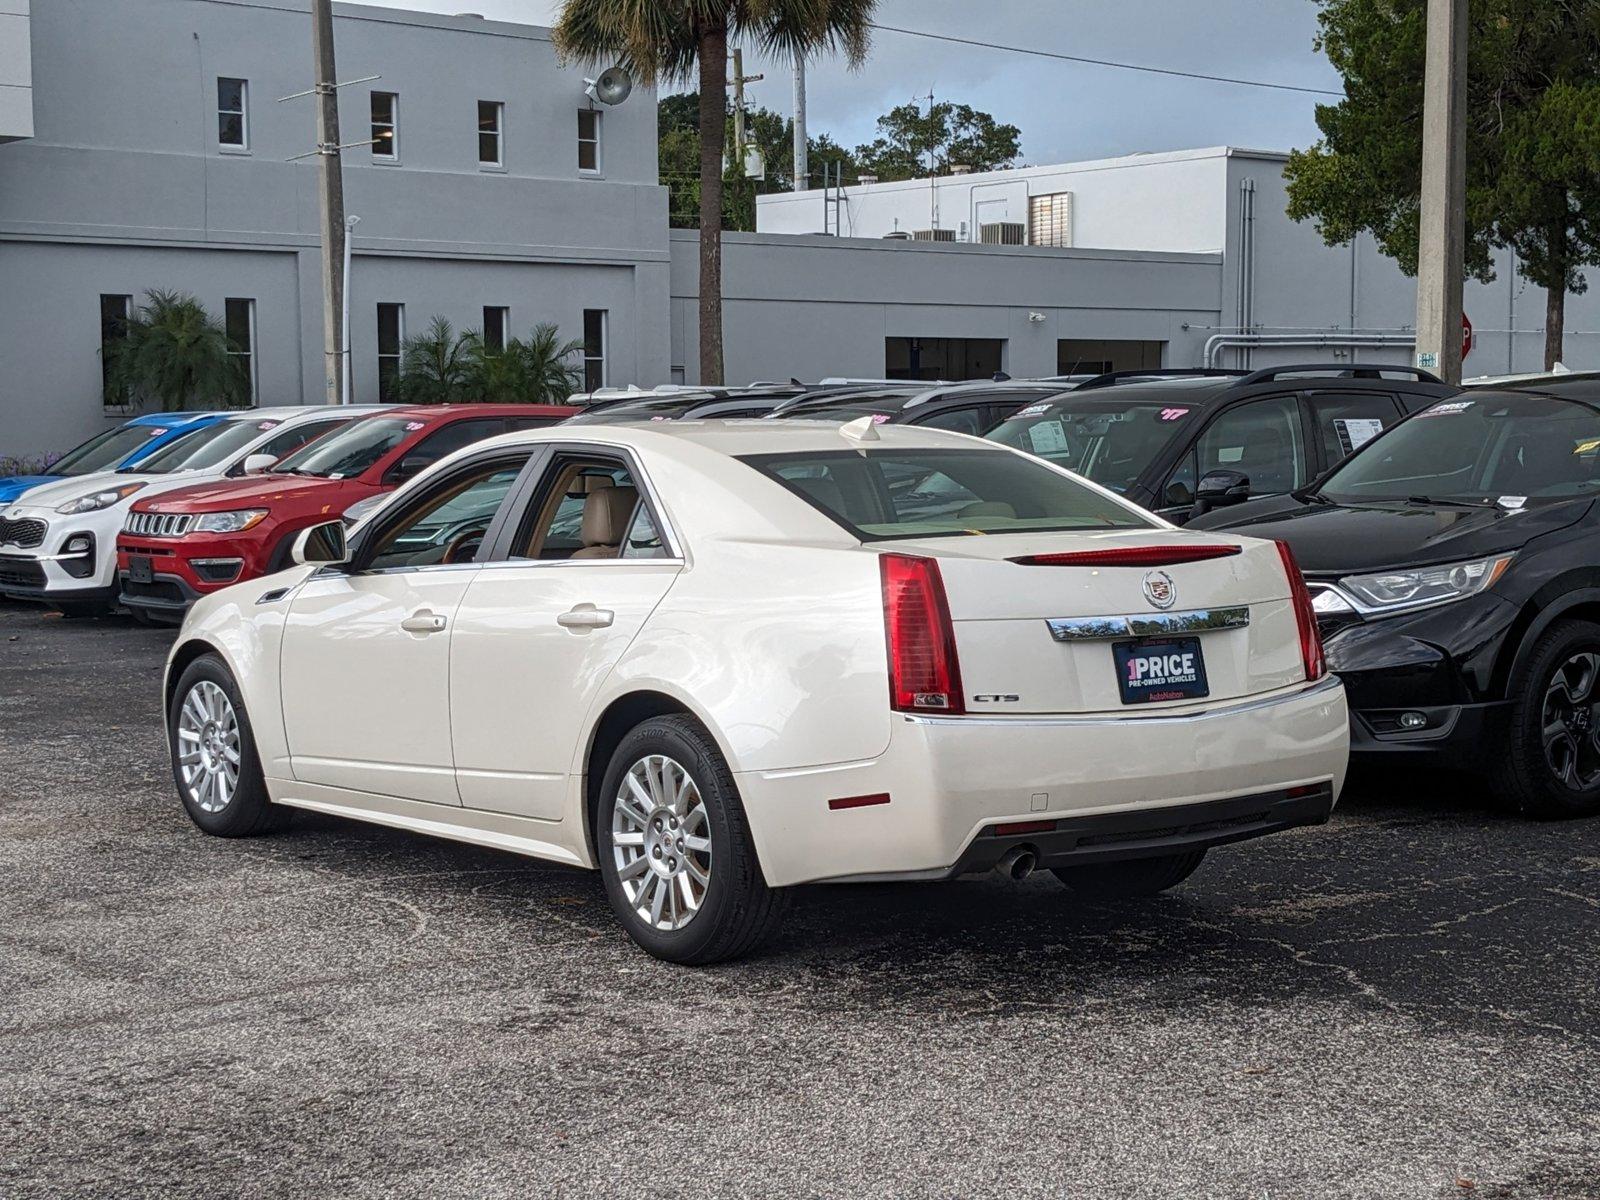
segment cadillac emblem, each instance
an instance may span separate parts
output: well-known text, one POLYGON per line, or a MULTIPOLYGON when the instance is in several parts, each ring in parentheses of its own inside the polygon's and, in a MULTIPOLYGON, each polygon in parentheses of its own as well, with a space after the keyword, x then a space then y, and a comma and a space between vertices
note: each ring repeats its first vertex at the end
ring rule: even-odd
POLYGON ((1176 589, 1173 580, 1165 571, 1155 570, 1145 573, 1142 584, 1143 593, 1150 604, 1157 609, 1169 609, 1176 600, 1176 589))

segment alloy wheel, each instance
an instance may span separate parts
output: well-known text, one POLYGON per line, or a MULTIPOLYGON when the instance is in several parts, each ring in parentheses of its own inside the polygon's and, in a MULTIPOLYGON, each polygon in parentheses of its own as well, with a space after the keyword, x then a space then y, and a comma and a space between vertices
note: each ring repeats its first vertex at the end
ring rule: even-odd
POLYGON ((650 928, 669 932, 683 929, 700 912, 711 879, 712 843, 707 809, 694 779, 682 765, 668 756, 652 754, 637 760, 623 777, 613 806, 611 838, 616 875, 630 910, 650 928))
POLYGON ((185 698, 180 710, 177 727, 179 769, 188 798, 205 813, 217 813, 226 808, 237 791, 241 758, 241 738, 237 715, 225 691, 212 680, 203 679, 196 682, 185 698))
POLYGON ((1600 783, 1600 696, 1596 693, 1600 679, 1600 654, 1585 651, 1572 655, 1554 672, 1545 694, 1542 713, 1542 740, 1547 765, 1560 782, 1574 791, 1586 791, 1600 783))

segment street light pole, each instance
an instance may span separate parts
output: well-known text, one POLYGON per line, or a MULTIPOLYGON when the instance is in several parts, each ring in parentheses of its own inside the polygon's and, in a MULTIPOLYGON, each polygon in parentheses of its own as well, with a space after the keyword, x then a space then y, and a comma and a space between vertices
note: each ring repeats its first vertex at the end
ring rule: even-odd
POLYGON ((344 258, 346 239, 332 5, 332 0, 311 0, 315 73, 322 256, 321 273, 324 315, 325 403, 340 404, 343 360, 342 323, 344 292, 341 264, 344 258))
POLYGON ((1468 24, 1467 0, 1428 0, 1417 292, 1416 366, 1433 371, 1452 385, 1460 382, 1463 337, 1462 298, 1465 241, 1466 139, 1465 133, 1468 24))
POLYGON ((804 191, 809 189, 808 142, 806 107, 805 54, 797 50, 794 57, 793 108, 793 191, 804 191))
POLYGON ((355 227, 362 220, 357 214, 345 217, 345 234, 343 252, 343 266, 341 296, 341 341, 342 353, 341 376, 342 381, 341 404, 353 404, 353 371, 350 332, 350 286, 353 234, 355 227))

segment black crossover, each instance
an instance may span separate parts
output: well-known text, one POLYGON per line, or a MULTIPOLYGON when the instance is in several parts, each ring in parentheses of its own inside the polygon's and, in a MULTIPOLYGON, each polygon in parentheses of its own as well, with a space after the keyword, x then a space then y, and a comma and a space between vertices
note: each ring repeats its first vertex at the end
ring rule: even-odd
POLYGON ((1345 684, 1352 711, 1352 751, 1359 755, 1411 756, 1437 765, 1480 770, 1501 798, 1534 815, 1573 816, 1600 813, 1600 481, 1600 404, 1578 391, 1471 390, 1430 406, 1379 436, 1305 490, 1209 513, 1193 525, 1282 540, 1291 546, 1313 594, 1329 662, 1345 684))

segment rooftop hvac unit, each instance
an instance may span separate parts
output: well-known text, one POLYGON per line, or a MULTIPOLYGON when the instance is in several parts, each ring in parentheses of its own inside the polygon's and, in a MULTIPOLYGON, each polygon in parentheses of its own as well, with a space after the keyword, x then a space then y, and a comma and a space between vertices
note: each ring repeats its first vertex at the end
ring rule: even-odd
POLYGON ((993 222, 979 225, 980 243, 995 245, 1014 245, 1019 246, 1027 244, 1027 225, 1022 222, 993 222))
POLYGON ((917 230, 912 232, 912 240, 921 241, 944 242, 956 242, 956 231, 952 229, 932 229, 930 230, 917 230))
POLYGON ((911 240, 912 236, 909 232, 901 230, 897 230, 882 235, 883 240, 895 240, 900 241, 911 240))

